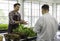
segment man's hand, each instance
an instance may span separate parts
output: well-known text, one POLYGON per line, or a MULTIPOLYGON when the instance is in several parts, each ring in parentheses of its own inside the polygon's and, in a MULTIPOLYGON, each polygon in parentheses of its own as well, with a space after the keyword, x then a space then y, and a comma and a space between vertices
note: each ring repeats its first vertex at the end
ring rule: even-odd
POLYGON ((19 21, 15 21, 15 23, 21 23, 19 21))
POLYGON ((27 21, 23 20, 21 20, 20 23, 23 24, 28 24, 27 21))
POLYGON ((27 21, 23 20, 19 21, 15 21, 15 23, 26 24, 28 24, 27 21))

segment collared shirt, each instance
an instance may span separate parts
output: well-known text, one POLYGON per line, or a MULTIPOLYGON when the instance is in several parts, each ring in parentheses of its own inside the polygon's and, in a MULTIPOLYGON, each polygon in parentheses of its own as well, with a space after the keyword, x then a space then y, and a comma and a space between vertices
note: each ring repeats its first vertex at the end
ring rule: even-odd
POLYGON ((53 16, 49 15, 49 13, 47 13, 45 14, 38 19, 33 30, 35 30, 33 31, 37 33, 37 41, 53 41, 55 35, 58 29, 58 24, 56 20, 53 16))
POLYGON ((21 16, 19 12, 17 12, 11 11, 9 14, 9 24, 15 24, 14 21, 21 21, 21 16))

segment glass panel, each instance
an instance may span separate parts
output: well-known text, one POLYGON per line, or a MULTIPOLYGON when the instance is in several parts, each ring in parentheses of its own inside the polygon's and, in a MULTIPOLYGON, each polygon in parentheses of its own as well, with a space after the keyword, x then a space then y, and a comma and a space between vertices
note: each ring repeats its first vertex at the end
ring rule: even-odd
POLYGON ((24 1, 24 16, 31 16, 31 3, 25 3, 24 1))
POLYGON ((1 9, 0 10, 0 16, 8 16, 8 11, 1 9))
POLYGON ((60 22, 60 5, 57 5, 57 18, 59 24, 60 22))
POLYGON ((8 10, 8 4, 2 3, 0 3, 0 9, 7 10, 8 10))
POLYGON ((29 25, 27 26, 31 26, 35 24, 35 16, 38 16, 39 18, 39 4, 35 3, 32 3, 32 4, 28 2, 24 2, 24 19, 28 21, 29 25), (31 14, 32 12, 32 16, 31 14), (31 5, 32 5, 32 6, 31 7, 31 5), (36 8, 36 6, 37 6, 37 7, 36 8), (32 10, 31 11, 31 9, 32 9, 32 10), (34 18, 33 19, 33 17, 34 17, 34 18), (33 22, 34 22, 34 23, 33 24, 33 22))
POLYGON ((49 6, 49 12, 51 16, 52 14, 52 6, 49 6))
POLYGON ((14 4, 18 1, 14 1, 4 0, 0 0, 0 23, 8 23, 9 19, 8 21, 8 15, 9 11, 13 10, 13 4, 14 4))
POLYGON ((28 22, 27 26, 31 26, 31 17, 27 16, 25 16, 24 19, 25 21, 29 21, 28 22))
POLYGON ((35 3, 32 3, 32 16, 39 16, 39 4, 35 3))
POLYGON ((0 16, 0 24, 7 24, 8 22, 8 17, 0 16))
POLYGON ((35 24, 39 17, 40 16, 36 17, 32 17, 32 26, 34 27, 35 24))
POLYGON ((9 1, 9 5, 8 9, 9 7, 9 12, 13 10, 14 8, 14 4, 18 2, 16 1, 9 1))

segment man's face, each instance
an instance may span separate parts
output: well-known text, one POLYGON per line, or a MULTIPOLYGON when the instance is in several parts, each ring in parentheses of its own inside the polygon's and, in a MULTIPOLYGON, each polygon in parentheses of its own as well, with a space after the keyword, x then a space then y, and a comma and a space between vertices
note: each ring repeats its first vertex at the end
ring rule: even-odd
POLYGON ((42 14, 46 13, 45 12, 44 8, 43 10, 42 8, 42 14))
POLYGON ((13 8, 17 11, 18 11, 20 7, 19 5, 15 5, 17 6, 13 8))
POLYGON ((49 12, 50 11, 46 9, 42 9, 42 14, 45 14, 49 12))

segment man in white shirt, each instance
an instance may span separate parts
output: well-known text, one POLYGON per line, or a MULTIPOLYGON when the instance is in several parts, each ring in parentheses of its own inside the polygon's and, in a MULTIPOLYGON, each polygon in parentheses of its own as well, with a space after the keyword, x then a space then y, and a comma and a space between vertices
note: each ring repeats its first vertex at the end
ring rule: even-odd
POLYGON ((49 5, 45 4, 42 6, 42 15, 44 15, 40 17, 37 21, 33 30, 35 30, 33 31, 37 33, 37 41, 54 41, 54 37, 58 29, 58 24, 55 18, 49 14, 49 5))

